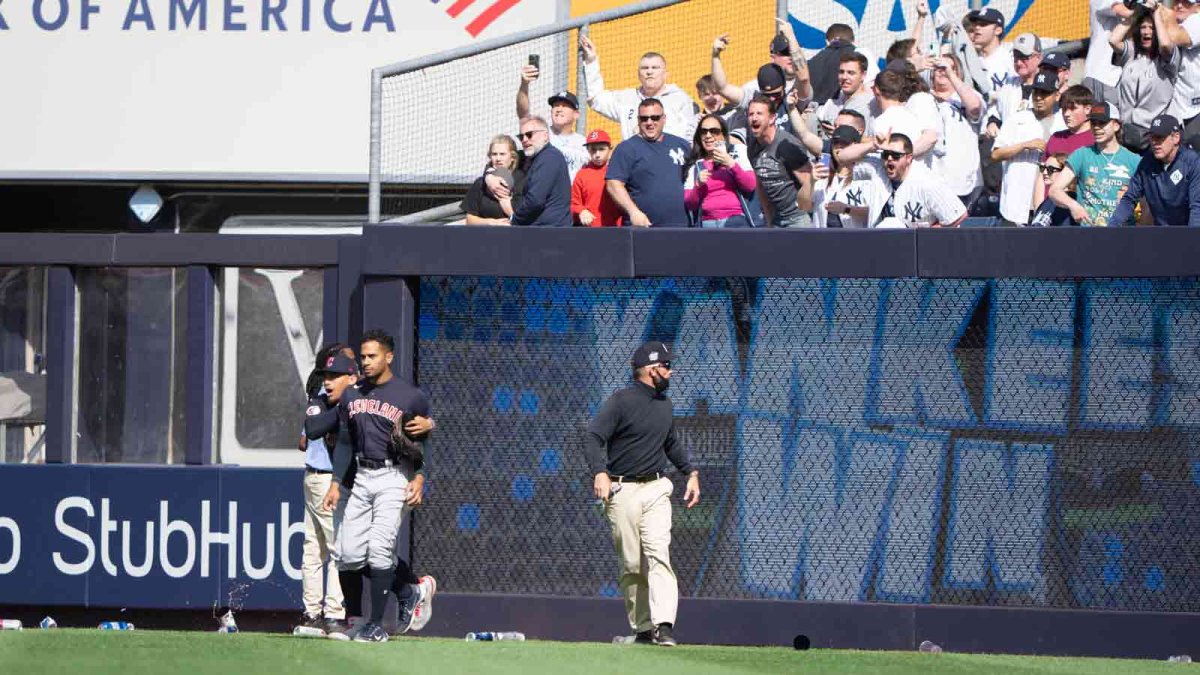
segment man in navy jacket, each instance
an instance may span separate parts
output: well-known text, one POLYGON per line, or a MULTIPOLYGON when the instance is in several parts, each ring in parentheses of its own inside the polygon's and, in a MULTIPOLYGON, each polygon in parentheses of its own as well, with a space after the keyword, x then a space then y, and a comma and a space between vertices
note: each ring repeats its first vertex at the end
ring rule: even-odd
POLYGON ((1200 154, 1181 143, 1182 124, 1172 116, 1163 114, 1153 120, 1148 133, 1151 147, 1144 155, 1137 168, 1109 223, 1110 226, 1133 225, 1134 206, 1142 199, 1146 199, 1155 226, 1200 226, 1200 154))
POLYGON ((526 181, 522 192, 517 196, 515 209, 510 221, 513 226, 555 226, 570 227, 572 221, 570 209, 571 187, 567 162, 562 152, 549 143, 549 126, 542 117, 532 116, 522 120, 519 134, 528 162, 526 169, 526 181))

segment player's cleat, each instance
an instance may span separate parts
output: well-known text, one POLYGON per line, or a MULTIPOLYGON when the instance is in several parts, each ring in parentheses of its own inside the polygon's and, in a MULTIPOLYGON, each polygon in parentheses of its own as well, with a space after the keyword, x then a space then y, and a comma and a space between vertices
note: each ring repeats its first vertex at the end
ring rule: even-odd
POLYGON ((324 621, 321 616, 304 613, 299 626, 310 628, 324 629, 325 625, 324 621))
POLYGON ((414 607, 412 623, 410 629, 413 631, 420 631, 427 625, 432 616, 432 601, 437 589, 436 579, 429 575, 425 575, 420 578, 419 586, 421 597, 414 607))
POLYGON ((366 623, 361 630, 354 638, 354 642, 387 642, 389 638, 388 633, 379 625, 372 623, 366 623))
POLYGON ((398 602, 398 609, 397 632, 401 634, 408 632, 413 626, 418 607, 423 598, 425 589, 418 585, 408 598, 398 602))
POLYGON ((639 631, 634 635, 615 636, 613 640, 613 644, 622 644, 655 645, 654 630, 639 631))
POLYGON ((329 618, 324 621, 323 628, 327 634, 340 633, 344 634, 349 630, 349 626, 345 620, 333 618, 329 618))
POLYGON ((673 638, 672 625, 668 623, 662 623, 657 626, 654 632, 653 640, 655 645, 672 647, 677 646, 677 641, 673 638))

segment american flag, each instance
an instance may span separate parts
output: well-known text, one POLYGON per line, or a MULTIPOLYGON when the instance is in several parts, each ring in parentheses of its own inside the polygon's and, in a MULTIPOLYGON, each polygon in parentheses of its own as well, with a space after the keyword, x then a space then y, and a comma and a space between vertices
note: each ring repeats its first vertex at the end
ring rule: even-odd
MULTIPOLYGON (((465 29, 472 37, 476 37, 493 22, 522 0, 495 0, 492 4, 482 11, 472 20, 467 25, 465 29)), ((452 18, 457 18, 470 7, 475 4, 477 0, 455 0, 445 11, 452 18)), ((441 0, 430 0, 437 5, 441 0)))

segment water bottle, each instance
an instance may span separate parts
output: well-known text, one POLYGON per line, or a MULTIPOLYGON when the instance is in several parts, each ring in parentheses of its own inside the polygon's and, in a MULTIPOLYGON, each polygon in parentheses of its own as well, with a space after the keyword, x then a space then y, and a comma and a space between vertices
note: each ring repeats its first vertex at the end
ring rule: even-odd
POLYGON ((41 629, 50 629, 57 628, 58 626, 55 620, 49 616, 45 616, 41 621, 39 625, 41 629))
POLYGON ((500 632, 484 631, 482 632, 471 632, 466 635, 465 641, 525 641, 525 634, 513 631, 500 632))
POLYGON ((1183 654, 1185 655, 1178 655, 1170 656, 1167 660, 1171 663, 1192 663, 1192 659, 1189 655, 1183 654))
POLYGON ((23 626, 21 620, 7 619, 0 619, 0 630, 23 630, 23 626))
POLYGON ((942 648, 938 645, 928 640, 926 640, 921 642, 918 648, 920 652, 936 654, 942 652, 942 648))
POLYGON ((126 621, 106 621, 99 624, 98 627, 101 630, 116 631, 131 631, 135 629, 134 624, 126 621))

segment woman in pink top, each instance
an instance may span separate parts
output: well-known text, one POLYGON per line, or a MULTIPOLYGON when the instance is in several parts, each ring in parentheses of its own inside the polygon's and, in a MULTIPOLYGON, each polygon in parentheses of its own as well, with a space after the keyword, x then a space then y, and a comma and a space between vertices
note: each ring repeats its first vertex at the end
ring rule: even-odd
POLYGON ((711 228, 752 226, 748 216, 747 195, 752 194, 756 185, 755 175, 742 145, 728 143, 728 129, 724 120, 716 114, 707 114, 700 119, 694 135, 692 156, 684 167, 685 208, 693 217, 693 226, 711 228))

